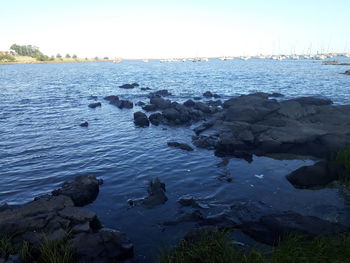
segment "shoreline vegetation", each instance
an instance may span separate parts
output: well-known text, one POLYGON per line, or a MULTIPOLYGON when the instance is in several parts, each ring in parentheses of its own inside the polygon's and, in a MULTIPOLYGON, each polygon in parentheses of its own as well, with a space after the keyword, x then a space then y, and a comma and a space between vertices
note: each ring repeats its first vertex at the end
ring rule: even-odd
POLYGON ((10 51, 0 51, 0 65, 17 64, 32 64, 55 63, 66 63, 89 62, 95 62, 116 61, 107 57, 99 58, 101 57, 87 58, 81 58, 74 54, 71 55, 67 53, 63 56, 57 52, 56 56, 49 56, 42 53, 39 48, 31 45, 20 45, 14 44, 10 47, 10 51))

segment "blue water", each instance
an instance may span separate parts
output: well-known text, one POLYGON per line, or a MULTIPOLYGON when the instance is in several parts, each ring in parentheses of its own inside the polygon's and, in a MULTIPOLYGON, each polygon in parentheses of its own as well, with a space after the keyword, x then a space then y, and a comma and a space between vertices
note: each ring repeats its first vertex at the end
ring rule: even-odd
POLYGON ((0 177, 0 203, 21 204, 40 194, 49 192, 63 182, 81 174, 96 174, 105 180, 98 198, 88 209, 95 210, 106 227, 116 228, 127 233, 135 244, 137 257, 143 262, 150 262, 160 247, 175 243, 193 224, 183 224, 164 228, 159 223, 176 218, 180 206, 175 202, 182 194, 191 194, 204 200, 214 208, 213 212, 238 200, 252 200, 261 201, 278 210, 290 210, 322 217, 332 216, 344 221, 350 213, 343 197, 337 189, 309 190, 296 190, 286 180, 284 176, 300 166, 312 164, 312 160, 279 161, 268 157, 255 157, 252 163, 233 158, 227 168, 233 179, 231 183, 217 180, 226 170, 215 165, 222 160, 209 151, 200 148, 191 153, 167 147, 166 142, 172 140, 191 143, 192 127, 162 127, 136 128, 133 123, 133 112, 141 108, 121 110, 105 102, 103 96, 116 95, 134 102, 142 101, 147 102, 147 91, 141 91, 140 87, 148 87, 154 90, 167 89, 174 94, 170 99, 180 101, 200 95, 207 90, 220 94, 225 99, 231 96, 259 91, 283 93, 288 97, 313 95, 328 97, 338 104, 350 103, 350 77, 342 74, 349 67, 339 66, 325 66, 319 61, 304 60, 296 61, 279 61, 252 59, 247 61, 238 60, 226 61, 215 60, 198 63, 187 62, 165 63, 156 62, 88 63, 13 65, 0 65, 0 177), (150 209, 128 206, 126 200, 145 197, 147 181, 158 176, 166 185, 169 200, 166 204, 150 209), (119 84, 138 82, 141 86, 132 90, 118 89, 119 84), (90 97, 95 95, 102 104, 101 108, 91 109, 86 106, 96 100, 90 97), (80 122, 89 121, 89 128, 79 127, 80 122), (264 174, 263 179, 256 178, 256 174, 264 174))

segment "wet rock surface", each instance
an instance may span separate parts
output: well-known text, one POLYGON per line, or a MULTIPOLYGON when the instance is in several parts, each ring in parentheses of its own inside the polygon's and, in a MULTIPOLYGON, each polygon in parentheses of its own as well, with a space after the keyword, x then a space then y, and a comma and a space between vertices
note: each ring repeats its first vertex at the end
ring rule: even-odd
POLYGON ((71 198, 75 206, 83 206, 88 204, 92 202, 97 198, 99 191, 99 186, 104 182, 100 179, 98 179, 93 175, 88 175, 86 176, 80 176, 76 177, 73 181, 69 181, 64 183, 61 188, 55 190, 51 193, 55 196, 63 195, 71 198))
POLYGON ((78 126, 83 127, 88 127, 89 123, 85 121, 85 122, 82 123, 78 126))
POLYGON ((147 117, 147 115, 142 112, 139 111, 134 113, 134 122, 136 126, 143 127, 148 127, 150 123, 147 117))
POLYGON ((311 166, 304 166, 294 171, 290 174, 286 176, 287 180, 297 188, 309 188, 326 186, 328 184, 334 181, 339 179, 346 178, 346 173, 345 168, 333 162, 321 161, 311 166))
POLYGON ((125 108, 129 109, 133 108, 133 103, 130 101, 126 100, 122 100, 117 96, 113 95, 103 98, 108 101, 109 101, 109 103, 121 109, 125 108))
POLYGON ((99 107, 101 107, 102 106, 100 102, 96 102, 98 103, 92 103, 87 106, 90 108, 94 108, 92 109, 99 107))
POLYGON ((100 184, 99 180, 92 176, 79 176, 74 181, 66 183, 52 195, 46 195, 38 197, 33 201, 18 207, 11 207, 0 212, 0 232, 5 235, 11 236, 13 242, 15 246, 21 246, 23 241, 27 241, 32 249, 34 254, 38 252, 41 245, 45 240, 59 240, 66 239, 71 246, 77 258, 77 262, 114 262, 129 258, 133 256, 133 245, 124 233, 114 230, 106 229, 102 228, 101 224, 95 213, 76 206, 90 202, 98 192, 98 188, 100 184))
POLYGON ((178 148, 186 151, 193 151, 193 148, 187 144, 183 143, 175 142, 167 142, 167 145, 170 147, 178 148))
POLYGON ((350 70, 348 70, 343 74, 350 75, 350 70))
POLYGON ((142 205, 148 208, 152 208, 158 205, 164 204, 168 199, 165 193, 166 192, 165 185, 165 184, 161 182, 157 177, 149 182, 148 189, 147 187, 148 196, 144 198, 140 201, 141 205, 142 205))
POLYGON ((119 88, 124 89, 132 89, 136 87, 136 86, 140 86, 136 83, 132 83, 134 84, 124 84, 120 86, 119 87, 119 88))

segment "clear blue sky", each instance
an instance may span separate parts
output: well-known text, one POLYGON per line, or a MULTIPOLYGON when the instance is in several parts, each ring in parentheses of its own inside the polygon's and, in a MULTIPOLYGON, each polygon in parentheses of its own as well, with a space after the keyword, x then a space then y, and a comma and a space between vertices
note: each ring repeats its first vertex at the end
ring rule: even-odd
POLYGON ((249 0, 243 1, 227 0, 203 1, 191 0, 150 0, 146 1, 124 0, 2 0, 1 4, 0 27, 0 50, 7 50, 12 43, 37 45, 45 53, 51 55, 58 53, 74 53, 82 57, 103 56, 132 58, 243 55, 290 53, 343 52, 350 52, 350 0, 303 0, 286 1, 280 0, 249 0))

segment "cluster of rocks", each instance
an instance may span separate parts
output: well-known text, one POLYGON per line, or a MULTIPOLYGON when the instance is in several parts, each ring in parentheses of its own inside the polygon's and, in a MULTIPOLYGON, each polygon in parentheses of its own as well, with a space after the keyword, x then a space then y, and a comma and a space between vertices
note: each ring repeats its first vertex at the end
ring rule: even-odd
MULTIPOLYGON (((291 234, 301 234, 307 237, 312 238, 322 235, 325 236, 335 236, 344 233, 349 233, 350 229, 344 225, 326 220, 313 216, 305 216, 294 212, 286 211, 287 212, 276 211, 262 202, 246 201, 239 201, 225 208, 222 212, 214 213, 205 212, 211 206, 202 201, 198 201, 192 196, 187 195, 180 198, 178 201, 181 206, 194 208, 190 212, 186 212, 174 220, 162 223, 166 226, 171 226, 186 222, 196 222, 202 228, 207 229, 212 227, 238 230, 253 238, 257 241, 270 245, 276 245, 284 238, 291 234)), ((217 207, 217 203, 213 206, 217 207)), ((190 233, 194 232, 191 229, 190 233)))
MULTIPOLYGON (((68 245, 72 248, 76 258, 76 262, 119 262, 133 257, 133 245, 124 233, 111 229, 103 228, 96 214, 93 212, 79 208, 95 200, 99 191, 99 185, 103 182, 95 177, 91 176, 79 176, 73 181, 64 183, 61 188, 54 190, 51 195, 47 195, 36 197, 33 201, 19 207, 6 207, 0 211, 0 232, 4 235, 10 236, 14 245, 19 248, 25 240, 28 242, 34 258, 39 256, 41 245, 47 240, 57 241, 62 240, 67 240, 68 245)), ((3 259, 8 259, 10 255, 0 255, 3 259)))
POLYGON ((129 109, 133 108, 133 104, 132 102, 127 100, 123 100, 119 99, 119 97, 115 95, 111 95, 111 96, 104 97, 105 100, 109 101, 110 104, 116 106, 121 109, 125 108, 129 109))

